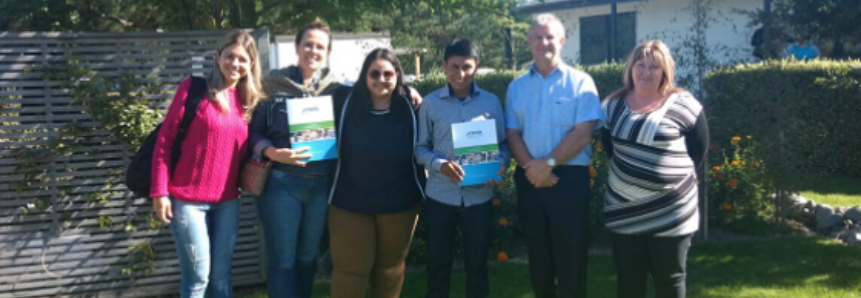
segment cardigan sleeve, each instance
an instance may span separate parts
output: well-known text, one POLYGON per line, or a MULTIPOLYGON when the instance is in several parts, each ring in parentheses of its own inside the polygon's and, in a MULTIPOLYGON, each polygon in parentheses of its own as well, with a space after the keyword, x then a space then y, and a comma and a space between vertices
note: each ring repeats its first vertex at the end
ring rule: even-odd
POLYGON ((707 153, 709 146, 709 131, 705 112, 703 109, 699 114, 693 127, 685 133, 685 141, 688 154, 694 163, 695 167, 699 167, 703 161, 707 153))
POLYGON ((185 112, 185 104, 191 83, 191 77, 182 82, 177 89, 174 98, 162 123, 153 153, 151 181, 150 197, 161 197, 169 195, 168 187, 170 176, 169 166, 172 162, 172 149, 174 145, 180 145, 174 143, 179 129, 180 123, 185 112))

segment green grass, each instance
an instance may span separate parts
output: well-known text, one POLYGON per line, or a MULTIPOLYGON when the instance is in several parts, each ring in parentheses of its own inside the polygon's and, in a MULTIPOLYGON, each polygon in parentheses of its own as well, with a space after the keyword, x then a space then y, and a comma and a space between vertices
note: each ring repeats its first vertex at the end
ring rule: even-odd
MULTIPOLYGON (((803 237, 781 237, 774 239, 727 243, 708 243, 696 245, 691 249, 689 258, 688 297, 720 298, 787 297, 800 298, 807 297, 816 298, 861 297, 861 248, 842 245, 834 241, 803 237)), ((518 263, 495 263, 490 266, 491 282, 491 298, 524 298, 533 297, 530 287, 527 264, 518 263)), ((615 298, 615 271, 612 256, 591 256, 589 263, 589 297, 615 298)), ((423 271, 407 273, 402 298, 424 298, 425 276, 423 271)), ((464 297, 464 274, 462 269, 454 272, 451 297, 464 297)), ((321 282, 315 286, 314 298, 329 297, 329 283, 321 282)), ((266 298, 265 291, 261 290, 257 292, 238 295, 242 298, 266 298)))
POLYGON ((829 176, 827 177, 807 179, 805 185, 802 186, 800 194, 806 198, 814 201, 818 203, 844 207, 861 206, 861 178, 854 178, 842 176, 829 176))

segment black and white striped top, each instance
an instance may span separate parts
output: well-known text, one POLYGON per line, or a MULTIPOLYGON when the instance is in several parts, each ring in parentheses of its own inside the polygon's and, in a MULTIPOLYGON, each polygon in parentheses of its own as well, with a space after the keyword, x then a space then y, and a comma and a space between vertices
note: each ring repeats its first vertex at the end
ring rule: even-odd
POLYGON ((660 108, 649 112, 635 112, 629 109, 623 97, 606 100, 602 107, 608 121, 602 132, 602 143, 611 159, 607 190, 605 194, 604 215, 606 227, 615 233, 662 236, 678 236, 691 234, 699 228, 698 195, 695 168, 702 160, 708 145, 708 129, 702 105, 689 92, 678 92, 671 95, 660 108))

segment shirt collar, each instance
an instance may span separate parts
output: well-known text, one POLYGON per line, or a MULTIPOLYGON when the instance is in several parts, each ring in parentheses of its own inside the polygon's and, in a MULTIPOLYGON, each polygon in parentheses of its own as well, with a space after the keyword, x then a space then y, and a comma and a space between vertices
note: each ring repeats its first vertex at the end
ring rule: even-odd
MULTIPOLYGON (((562 72, 567 65, 564 62, 560 61, 554 69, 549 73, 548 77, 552 76, 557 72, 562 72)), ((532 63, 530 67, 529 72, 530 76, 535 75, 541 76, 541 74, 537 69, 534 63, 532 63)))
MULTIPOLYGON (((480 89, 474 79, 471 86, 471 90, 468 97, 465 99, 469 99, 471 97, 477 97, 480 93, 480 89)), ((450 84, 447 83, 441 95, 441 98, 457 98, 452 92, 450 84)))

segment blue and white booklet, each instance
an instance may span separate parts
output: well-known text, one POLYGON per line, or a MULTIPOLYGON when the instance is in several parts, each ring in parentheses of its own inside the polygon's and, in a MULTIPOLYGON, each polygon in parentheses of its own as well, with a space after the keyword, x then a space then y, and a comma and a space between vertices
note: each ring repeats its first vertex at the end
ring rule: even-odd
POLYGON ((305 161, 310 162, 337 158, 337 151, 335 130, 333 101, 331 96, 297 98, 287 100, 287 108, 291 145, 292 150, 307 147, 310 149, 305 153, 309 153, 313 156, 305 161))
POLYGON ((481 185, 492 179, 499 181, 503 180, 497 173, 501 166, 501 161, 496 129, 496 121, 492 119, 486 120, 457 123, 452 124, 452 133, 454 148, 455 160, 465 172, 464 179, 459 186, 481 185))

